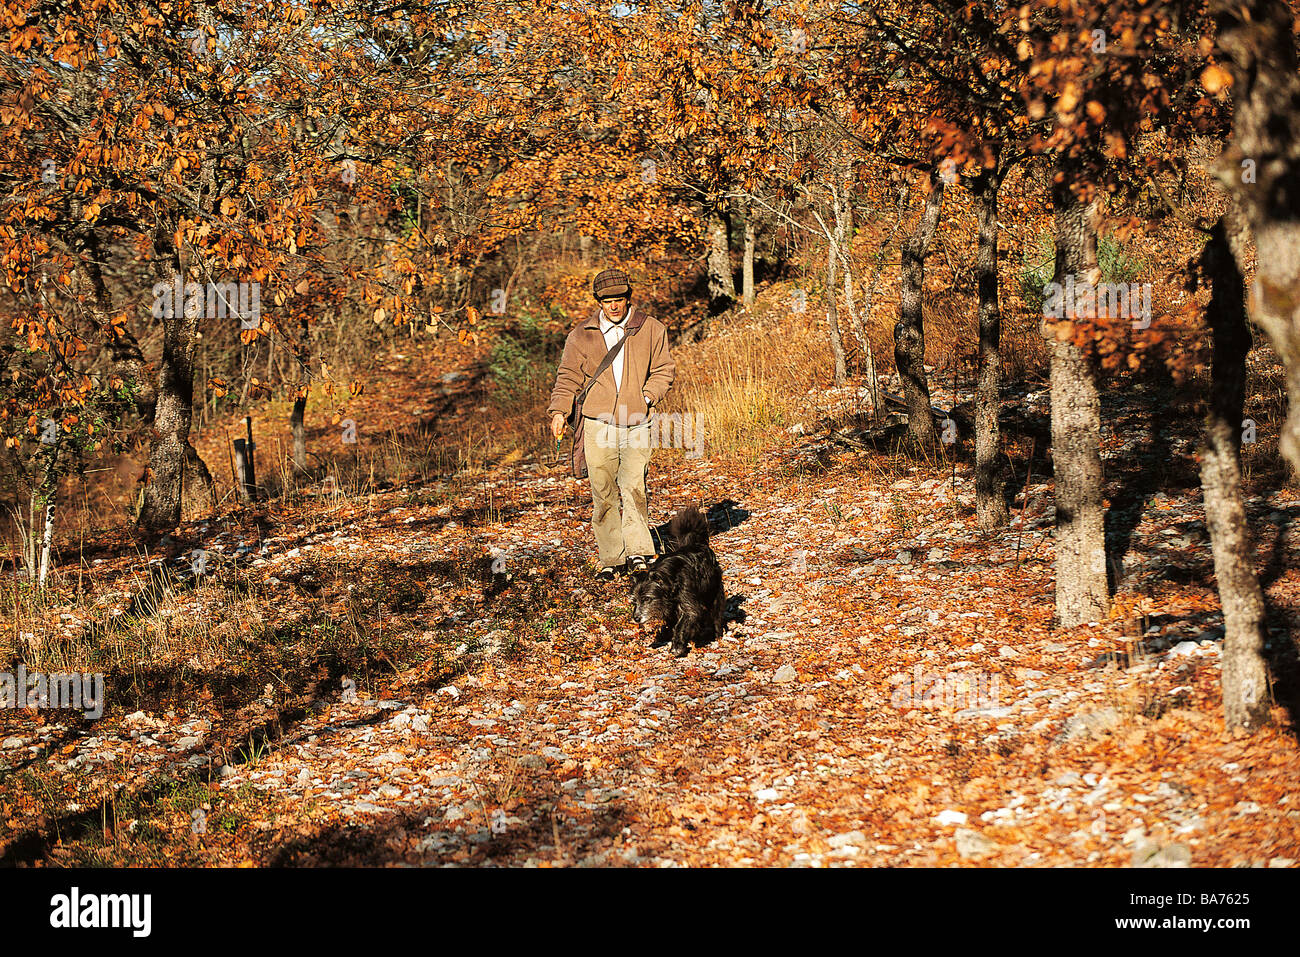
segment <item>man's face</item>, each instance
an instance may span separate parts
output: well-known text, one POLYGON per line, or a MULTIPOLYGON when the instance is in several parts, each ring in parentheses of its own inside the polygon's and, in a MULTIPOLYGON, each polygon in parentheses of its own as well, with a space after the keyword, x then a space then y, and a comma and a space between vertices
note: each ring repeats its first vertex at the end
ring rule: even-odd
POLYGON ((609 320, 616 323, 621 322, 624 317, 627 308, 628 300, 628 295, 623 295, 618 297, 609 297, 598 300, 604 313, 609 320))

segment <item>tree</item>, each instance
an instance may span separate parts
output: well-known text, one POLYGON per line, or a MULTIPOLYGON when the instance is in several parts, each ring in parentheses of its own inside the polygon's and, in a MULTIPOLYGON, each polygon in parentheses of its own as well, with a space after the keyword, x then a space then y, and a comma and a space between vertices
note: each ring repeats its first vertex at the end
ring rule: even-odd
POLYGON ((1243 281, 1232 245, 1241 245, 1246 238, 1239 211, 1234 205, 1214 226, 1200 259, 1200 275, 1211 284, 1212 294, 1206 312, 1213 338, 1213 363, 1211 380, 1216 384, 1209 397, 1199 458, 1207 525, 1210 532, 1216 579, 1224 615, 1225 633, 1222 661, 1225 722, 1229 728, 1255 728, 1266 721, 1271 701, 1268 668, 1263 656, 1265 603, 1255 570, 1240 479, 1241 426, 1245 393, 1245 358, 1250 346, 1243 281))
MULTIPOLYGON (((1109 608, 1100 450, 1101 414, 1095 372, 1089 358, 1070 338, 1070 325, 1051 323, 1044 317, 1044 335, 1051 340, 1051 413, 1052 455, 1056 505, 1056 616, 1062 628, 1104 619, 1109 608)), ((1056 263, 1053 281, 1062 289, 1089 282, 1096 268, 1096 203, 1082 201, 1070 188, 1075 180, 1073 168, 1063 156, 1052 192, 1056 223, 1056 263)), ((1064 319, 1073 321, 1077 314, 1072 300, 1067 304, 1064 319)))
POLYGON ((1294 187, 1300 168, 1300 134, 1295 125, 1300 109, 1300 71, 1293 32, 1294 10, 1282 0, 1221 0, 1212 5, 1217 17, 1217 44, 1228 67, 1228 76, 1216 65, 1206 68, 1207 85, 1218 91, 1230 79, 1233 102, 1232 141, 1214 166, 1217 176, 1240 207, 1253 235, 1259 266, 1250 296, 1250 318, 1265 332, 1286 371, 1288 414, 1280 436, 1280 452, 1300 475, 1300 197, 1294 187))
POLYGON ((1001 352, 1001 314, 998 291, 998 192, 1006 170, 998 156, 992 168, 983 170, 968 182, 976 203, 978 220, 978 244, 975 270, 978 290, 978 377, 975 420, 976 457, 975 466, 976 510, 979 526, 987 531, 1003 527, 1009 522, 1001 455, 999 410, 1001 402, 1002 373, 1001 352))
POLYGON ((925 346, 923 316, 924 262, 932 239, 938 226, 945 182, 937 167, 929 175, 923 210, 912 232, 902 246, 902 256, 899 319, 894 328, 894 358, 901 380, 908 416, 908 436, 919 448, 937 447, 938 440, 924 366, 924 350, 925 346))

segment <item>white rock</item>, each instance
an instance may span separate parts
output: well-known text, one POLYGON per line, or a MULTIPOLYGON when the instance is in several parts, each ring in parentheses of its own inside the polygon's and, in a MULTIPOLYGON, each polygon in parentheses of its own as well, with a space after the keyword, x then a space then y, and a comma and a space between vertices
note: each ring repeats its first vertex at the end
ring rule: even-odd
POLYGON ((967 815, 963 812, 952 810, 944 810, 934 817, 937 824, 944 825, 965 825, 968 819, 967 815))
POLYGON ((793 666, 786 664, 777 669, 773 677, 774 681, 780 683, 787 683, 796 681, 798 677, 798 673, 793 666))
POLYGON ((961 858, 977 857, 997 849, 997 844, 978 832, 967 828, 958 828, 955 833, 956 850, 961 858))
POLYGON ((858 830, 835 835, 827 839, 827 844, 833 848, 840 848, 848 846, 853 846, 860 847, 865 845, 866 841, 865 835, 858 830))

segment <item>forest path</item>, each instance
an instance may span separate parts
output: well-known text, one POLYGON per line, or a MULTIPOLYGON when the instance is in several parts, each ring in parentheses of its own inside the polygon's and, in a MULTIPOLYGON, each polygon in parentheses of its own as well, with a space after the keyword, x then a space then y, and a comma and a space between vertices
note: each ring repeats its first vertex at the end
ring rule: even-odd
MULTIPOLYGON (((772 475, 740 479, 683 459, 653 474, 653 503, 708 505, 728 593, 745 614, 721 640, 680 660, 647 646, 648 634, 629 620, 626 580, 600 585, 574 566, 592 552, 583 508, 565 507, 566 477, 513 478, 512 495, 533 495, 538 504, 496 527, 442 530, 419 549, 450 551, 465 533, 502 552, 512 585, 568 565, 562 584, 590 617, 588 629, 522 645, 509 657, 484 655, 472 671, 427 695, 337 704, 304 722, 266 761, 235 767, 221 787, 253 786, 272 798, 289 823, 258 857, 265 863, 573 865, 940 865, 962 860, 994 865, 1283 864, 1300 856, 1300 766, 1292 740, 1270 731, 1248 742, 1224 737, 1218 716, 1218 612, 1189 610, 1151 620, 1146 658, 1127 670, 1100 667, 1107 652, 1127 647, 1117 621, 1063 635, 1051 631, 1051 513, 1033 510, 1048 486, 1032 487, 1027 530, 1011 529, 985 540, 962 507, 956 519, 946 481, 917 475, 856 489, 844 473, 785 485, 772 475)), ((1172 564, 1192 556, 1167 528, 1195 537, 1194 502, 1161 499, 1176 522, 1134 536, 1172 564)), ((499 630, 486 635, 489 650, 508 636, 499 630)))
MULTIPOLYGON (((345 631, 350 621, 378 662, 419 659, 422 665, 350 675, 322 682, 305 700, 268 684, 263 698, 224 713, 210 696, 106 718, 78 734, 57 719, 0 741, 9 779, 27 790, 1 792, 11 861, 36 861, 63 834, 106 826, 94 862, 139 863, 146 829, 164 860, 210 864, 613 865, 1268 865, 1300 860, 1300 756, 1284 725, 1241 739, 1223 733, 1218 667, 1222 627, 1197 489, 1141 490, 1123 522, 1122 593, 1114 620, 1064 631, 1053 629, 1051 482, 1032 481, 1023 521, 988 537, 975 528, 968 468, 950 472, 878 460, 820 437, 775 450, 754 468, 659 451, 651 468, 651 510, 657 523, 691 503, 707 509, 735 616, 721 640, 675 660, 629 617, 628 581, 596 582, 588 496, 557 464, 510 463, 454 488, 392 489, 302 518, 288 512, 268 529, 208 529, 204 542, 218 568, 237 562, 242 589, 259 612, 345 631), (44 796, 44 818, 23 837, 20 803, 44 796), (178 774, 192 784, 159 796, 150 789, 178 774), (241 754, 234 748, 255 728, 273 729, 241 754), (125 798, 111 807, 92 795, 120 787, 125 798), (30 788, 20 782, 37 765, 46 776, 30 788)), ((1294 495, 1283 490, 1250 503, 1277 620, 1294 619, 1294 495)), ((1166 457, 1168 447, 1129 435, 1151 415, 1111 416, 1105 446, 1114 454, 1166 457)), ((223 593, 199 588, 169 614, 194 616, 223 593)), ((293 654, 299 625, 276 624, 273 639, 293 654)), ((76 863, 80 852, 57 847, 47 853, 76 863)))

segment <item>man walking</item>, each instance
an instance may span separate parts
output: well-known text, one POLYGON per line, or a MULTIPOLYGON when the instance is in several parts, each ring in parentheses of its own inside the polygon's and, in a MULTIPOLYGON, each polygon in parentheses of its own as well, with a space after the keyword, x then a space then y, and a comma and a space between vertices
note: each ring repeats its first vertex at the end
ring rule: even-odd
POLYGON ((597 307, 586 321, 574 327, 568 336, 548 407, 553 435, 559 442, 577 396, 590 384, 590 389, 582 403, 583 439, 593 503, 592 526, 596 537, 601 579, 610 580, 621 567, 629 571, 645 568, 655 553, 648 522, 647 480, 650 457, 650 409, 662 401, 672 385, 675 365, 669 351, 666 326, 630 305, 630 278, 620 269, 605 269, 595 277, 592 288, 597 307), (622 346, 594 383, 590 381, 606 357, 621 342, 622 346))

